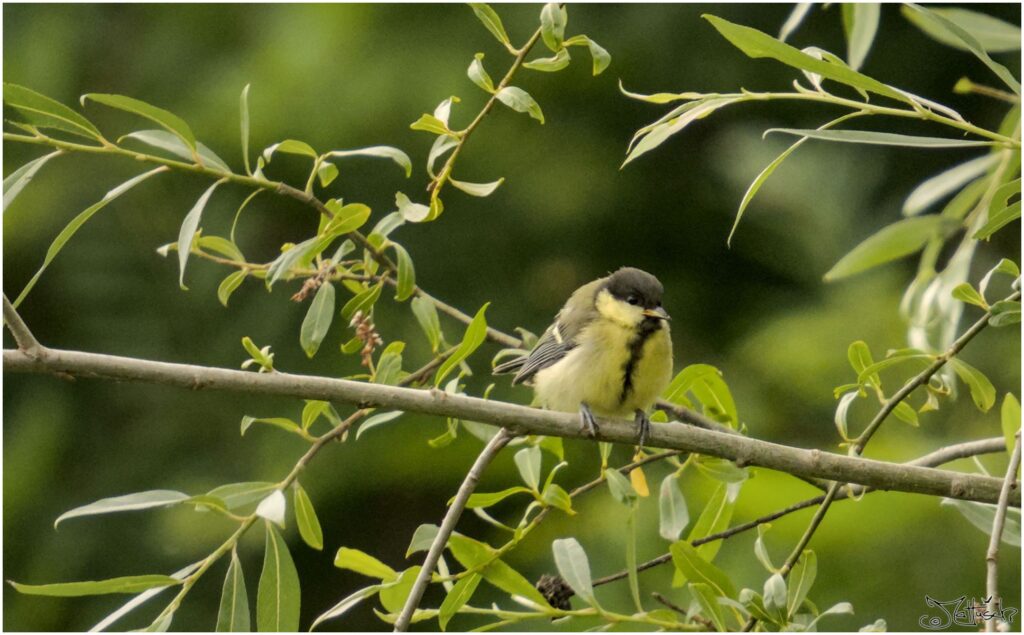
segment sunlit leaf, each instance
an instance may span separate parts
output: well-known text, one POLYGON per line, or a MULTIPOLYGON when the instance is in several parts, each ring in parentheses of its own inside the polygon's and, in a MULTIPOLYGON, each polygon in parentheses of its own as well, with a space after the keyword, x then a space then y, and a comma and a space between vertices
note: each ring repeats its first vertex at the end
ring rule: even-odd
POLYGON ((446 630, 447 625, 450 620, 471 598, 479 584, 482 578, 479 574, 474 573, 459 580, 449 592, 440 606, 438 619, 440 627, 442 631, 446 630))
MULTIPOLYGON (((191 162, 194 158, 192 149, 176 134, 163 130, 144 130, 130 133, 125 135, 118 140, 118 144, 127 139, 136 140, 151 147, 164 150, 173 155, 187 160, 191 162)), ((207 167, 211 167, 230 174, 232 169, 215 153, 205 145, 197 141, 195 147, 195 152, 207 167)))
POLYGON ((487 183, 475 183, 459 181, 449 177, 448 181, 456 188, 472 196, 481 197, 486 197, 492 194, 504 181, 503 177, 495 181, 487 183))
POLYGON ((929 239, 954 225, 951 220, 935 215, 908 218, 889 225, 862 242, 841 259, 823 278, 827 281, 833 281, 854 275, 891 261, 910 255, 922 249, 929 239))
POLYGON ((156 123, 182 140, 192 151, 196 151, 196 140, 192 131, 186 122, 176 115, 164 109, 152 105, 137 99, 121 95, 109 94, 90 93, 82 96, 81 101, 91 100, 113 108, 139 115, 156 123))
POLYGON ((988 240, 995 233, 1008 224, 1021 217, 1021 201, 1018 201, 989 216, 988 220, 983 227, 973 234, 972 238, 980 240, 988 240))
POLYGON ((435 386, 440 386, 447 375, 474 352, 486 338, 487 326, 485 313, 490 303, 485 303, 478 311, 468 326, 462 341, 454 353, 443 362, 435 375, 435 386))
POLYGON ((333 151, 326 153, 326 156, 334 158, 343 158, 360 156, 386 158, 391 160, 402 168, 405 172, 407 178, 412 174, 412 164, 410 159, 406 153, 396 148, 389 146, 373 146, 353 150, 339 151, 333 151))
MULTIPOLYGON (((571 59, 567 48, 561 48, 554 56, 542 58, 537 58, 524 63, 523 67, 533 70, 545 72, 556 72, 565 68, 569 65, 571 59)), ((569 45, 567 40, 566 45, 569 45)))
POLYGON ((54 529, 63 521, 71 518, 94 515, 139 510, 172 505, 184 501, 190 497, 186 494, 178 491, 168 490, 150 490, 142 492, 102 499, 92 503, 72 509, 60 515, 54 523, 54 529))
POLYGON ((22 594, 58 597, 77 597, 119 593, 137 593, 154 588, 181 585, 182 581, 173 577, 164 575, 140 575, 114 578, 97 581, 89 581, 40 585, 31 585, 9 581, 12 587, 22 594))
MULTIPOLYGON (((489 93, 493 93, 495 89, 494 84, 492 79, 485 69, 482 61, 484 57, 484 53, 476 53, 473 60, 467 70, 467 75, 471 81, 483 90, 489 93)), ((528 67, 528 64, 523 65, 528 67)))
POLYGON ((987 154, 958 165, 924 181, 914 189, 903 204, 903 214, 909 216, 915 215, 920 213, 942 198, 959 190, 986 171, 998 158, 998 154, 987 154))
POLYGON ((952 138, 915 136, 890 133, 854 130, 825 130, 774 128, 766 131, 766 134, 775 132, 829 141, 838 142, 893 146, 929 148, 979 147, 992 145, 991 141, 975 141, 952 138))
POLYGON ((542 38, 546 46, 551 50, 556 52, 563 47, 564 34, 567 22, 567 12, 558 2, 544 4, 540 16, 542 34, 542 38))
POLYGON ((63 153, 61 149, 49 154, 42 156, 30 161, 14 171, 3 180, 3 202, 2 209, 6 210, 9 205, 26 185, 33 179, 38 171, 51 159, 63 153))
POLYGON ((191 252, 192 245, 203 211, 214 191, 223 181, 217 181, 204 192, 184 219, 180 228, 177 241, 178 247, 179 271, 179 287, 185 291, 187 288, 184 283, 184 278, 187 262, 191 252))
POLYGON ((3 101, 20 112, 32 125, 42 128, 53 128, 98 141, 102 136, 96 127, 82 115, 61 103, 37 92, 17 84, 3 83, 3 101))
POLYGON ((527 113, 542 124, 545 122, 544 115, 538 103, 526 91, 514 86, 506 86, 495 94, 498 100, 507 106, 518 112, 527 113))
POLYGON ((969 387, 972 398, 976 406, 983 412, 987 412, 995 404, 996 396, 996 391, 990 380, 980 371, 957 357, 951 357, 949 362, 962 381, 969 387))
POLYGON ((507 47, 511 47, 510 39, 506 31, 498 14, 488 5, 484 3, 468 3, 476 16, 496 39, 507 47))
POLYGON ((307 545, 317 550, 323 550, 323 532, 311 500, 303 487, 296 481, 293 487, 293 495, 296 520, 301 537, 307 545))
POLYGON ((338 550, 333 565, 339 568, 351 570, 366 576, 380 579, 386 582, 392 582, 398 579, 398 573, 393 569, 379 560, 359 550, 343 547, 338 550))
POLYGON ((693 546, 686 541, 676 541, 670 548, 673 563, 686 579, 692 582, 703 583, 709 585, 717 595, 736 598, 735 587, 723 571, 701 556, 693 546))
POLYGON ((297 631, 299 626, 300 606, 300 582, 286 543, 274 526, 267 522, 265 556, 258 587, 256 615, 257 627, 259 631, 297 631))

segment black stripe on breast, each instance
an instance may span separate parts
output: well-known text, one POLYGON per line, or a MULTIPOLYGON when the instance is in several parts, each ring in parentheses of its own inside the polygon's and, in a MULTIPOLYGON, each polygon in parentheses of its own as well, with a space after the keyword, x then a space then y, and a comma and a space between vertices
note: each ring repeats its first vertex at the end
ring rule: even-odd
POLYGON ((629 345, 629 357, 623 367, 623 384, 619 399, 620 404, 624 403, 634 387, 633 382, 636 369, 643 355, 643 347, 648 339, 661 328, 661 320, 649 318, 641 322, 629 345))

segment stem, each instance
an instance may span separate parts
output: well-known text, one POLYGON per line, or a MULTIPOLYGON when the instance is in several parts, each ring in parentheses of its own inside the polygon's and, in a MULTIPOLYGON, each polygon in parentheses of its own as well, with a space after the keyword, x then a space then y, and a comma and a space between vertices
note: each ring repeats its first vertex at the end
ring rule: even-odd
POLYGON ((1021 462, 1021 433, 1019 428, 1015 435, 1015 442, 1007 470, 993 522, 992 530, 986 558, 987 567, 986 592, 988 599, 988 613, 993 616, 986 620, 985 627, 986 632, 995 632, 998 620, 995 616, 1001 603, 998 591, 998 559, 999 545, 1003 533, 1008 504, 1010 490, 1018 487, 1016 480, 1016 474, 1021 462))
POLYGON ((24 322, 5 294, 2 299, 3 305, 3 316, 5 324, 11 333, 20 351, 33 358, 37 358, 43 354, 45 350, 35 338, 31 331, 24 322))
POLYGON ((404 606, 395 624, 394 632, 403 632, 407 630, 414 612, 420 602, 443 550, 465 508, 466 503, 474 490, 483 472, 499 452, 515 436, 503 427, 486 445, 467 474, 442 522, 436 537, 433 541, 404 606))

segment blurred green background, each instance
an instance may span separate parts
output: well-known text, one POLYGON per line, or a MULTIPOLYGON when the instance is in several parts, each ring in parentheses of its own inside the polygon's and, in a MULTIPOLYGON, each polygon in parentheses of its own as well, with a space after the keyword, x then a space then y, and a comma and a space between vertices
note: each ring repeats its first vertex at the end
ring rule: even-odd
MULTIPOLYGON (((901 201, 920 180, 971 156, 970 151, 891 149, 809 142, 780 169, 755 200, 729 250, 724 241, 747 183, 791 140, 760 133, 772 126, 815 127, 836 114, 813 105, 753 104, 721 110, 620 172, 631 134, 667 109, 623 98, 616 81, 637 92, 787 88, 796 72, 772 61, 746 59, 699 17, 705 11, 776 34, 791 5, 571 5, 568 34, 586 33, 612 53, 609 71, 593 79, 587 54, 576 48, 571 68, 555 74, 522 71, 515 80, 542 104, 546 126, 499 105, 469 142, 454 176, 467 181, 507 180, 490 198, 473 198, 447 188, 445 213, 436 223, 401 228, 395 235, 414 257, 421 286, 470 313, 489 300, 492 325, 541 331, 573 288, 624 264, 639 266, 661 277, 672 316, 677 368, 702 361, 722 368, 751 435, 797 446, 836 449, 832 387, 853 380, 845 355, 848 342, 864 338, 877 356, 906 342, 896 306, 915 265, 910 259, 837 284, 824 285, 821 275, 860 240, 898 218, 901 201)), ((407 126, 452 93, 461 96, 452 125, 465 125, 485 99, 464 75, 473 54, 481 50, 492 76, 501 77, 509 57, 463 5, 3 5, 3 77, 73 105, 86 92, 125 93, 169 109, 189 121, 197 136, 239 170, 238 94, 251 82, 252 145, 256 150, 288 137, 305 140, 321 151, 388 143, 408 151, 416 166, 411 180, 380 159, 346 161, 328 194, 371 205, 375 219, 392 210, 396 189, 422 201, 429 136, 407 126)), ((203 556, 228 534, 228 522, 179 508, 70 521, 55 532, 51 523, 64 510, 101 498, 151 488, 201 493, 225 482, 280 479, 303 450, 302 442, 267 427, 237 436, 242 415, 298 417, 302 403, 289 400, 4 373, 3 577, 33 584, 173 571, 203 556)), ((225 270, 196 260, 189 266, 189 292, 178 290, 176 262, 153 251, 176 238, 181 219, 209 182, 176 173, 152 179, 111 205, 77 234, 23 305, 22 314, 44 344, 59 347, 229 368, 244 360, 240 337, 273 345, 279 369, 338 377, 359 371, 336 347, 350 336, 338 319, 316 359, 307 361, 297 340, 306 307, 287 301, 299 283, 278 285, 271 294, 250 280, 222 308, 214 291, 225 270)), ((359 547, 401 570, 411 532, 422 522, 437 522, 481 443, 466 433, 445 450, 426 447, 445 422, 408 415, 359 439, 324 450, 302 478, 325 525, 324 553, 305 547, 291 523, 287 533, 302 580, 303 625, 367 581, 330 564, 338 546, 359 547)), ((926 594, 944 600, 983 592, 987 536, 932 497, 880 493, 835 506, 813 542, 820 570, 810 597, 822 608, 850 600, 857 615, 826 618, 823 628, 852 631, 883 616, 892 630, 916 629, 926 594)), ((141 168, 124 160, 66 155, 48 164, 3 217, 4 292, 16 296, 41 261, 47 246, 66 221, 141 168)), ((950 94, 958 77, 996 82, 975 58, 929 40, 888 4, 864 72, 918 94, 945 102, 979 125, 996 128, 1006 108, 991 99, 950 94)), ((595 577, 624 568, 623 510, 601 489, 580 500, 576 518, 556 513, 508 561, 532 579, 553 569, 550 540, 573 534, 587 550, 595 577)), ((871 457, 904 461, 949 443, 998 435, 998 408, 982 416, 966 398, 924 418, 919 430, 890 421, 868 448, 871 457)), ((4 584, 5 630, 87 629, 124 601, 121 597, 58 599, 19 596, 4 584)), ((243 217, 238 240, 249 259, 270 260, 283 242, 307 238, 318 220, 307 209, 282 197, 260 196, 243 217)), ((1020 331, 988 329, 963 354, 1004 392, 1020 386, 1020 331)), ((734 521, 744 521, 814 494, 794 478, 758 469, 743 490, 734 521)), ((220 563, 197 586, 175 618, 174 629, 212 629, 225 565, 220 563)), ((407 367, 430 353, 406 306, 383 301, 378 318, 385 341, 408 340, 407 367)), ((727 541, 717 560, 740 585, 760 589, 766 575, 753 556, 752 532, 727 541)), ((839 8, 815 9, 791 41, 845 52, 839 8)), ((223 186, 204 212, 204 232, 225 235, 244 189, 223 186)), ((566 442, 571 467, 558 477, 567 487, 594 478, 600 465, 592 443, 566 442)), ((776 522, 766 541, 780 562, 811 518, 808 510, 776 522)), ((974 280, 1004 255, 1020 261, 1019 233, 1012 227, 980 250, 974 280)), ((498 6, 514 42, 524 42, 536 24, 540 5, 498 6)), ((1004 547, 1000 577, 1008 605, 1020 607, 1019 549, 1004 547)), ((139 127, 139 119, 90 104, 85 111, 111 138, 139 127)), ((657 532, 657 501, 642 504, 641 559, 667 551, 657 532)), ((253 531, 241 549, 252 605, 262 556, 262 532, 253 531)), ((486 474, 480 491, 500 490, 519 480, 509 451, 486 474)), ((331 625, 339 630, 384 629, 367 603, 331 625)), ((714 483, 689 472, 683 487, 694 519, 714 483)), ((476 355, 468 392, 478 395, 490 381, 483 369, 498 348, 488 342, 476 355)), ((267 174, 301 184, 306 159, 281 156, 267 174)), ((40 148, 4 143, 4 174, 42 153, 40 148)), ((598 598, 611 608, 630 606, 626 583, 601 587, 598 598)), ((671 570, 664 566, 640 575, 644 589, 667 591, 671 570)), ((470 514, 459 529, 495 543, 501 538, 470 514)), ((120 625, 144 626, 162 604, 158 599, 120 625)), ((493 396, 525 402, 530 395, 502 380, 493 396)), ((979 8, 1020 25, 1019 5, 979 8)), ((507 520, 520 509, 513 498, 492 513, 507 520)), ((1004 470, 1005 455, 982 460, 993 473, 1004 470)), ((443 321, 449 340, 460 339, 463 326, 443 321)), ((502 597, 483 585, 474 604, 502 597)), ((661 465, 647 470, 654 488, 666 470, 661 465)), ((1019 76, 1017 54, 998 56, 1019 76)), ((473 619, 456 618, 453 628, 479 626, 473 619)), ((436 606, 442 597, 432 588, 424 604, 436 606)), ((628 449, 618 448, 613 463, 628 462, 628 449)), ((861 426, 871 414, 866 409, 852 415, 861 426)))

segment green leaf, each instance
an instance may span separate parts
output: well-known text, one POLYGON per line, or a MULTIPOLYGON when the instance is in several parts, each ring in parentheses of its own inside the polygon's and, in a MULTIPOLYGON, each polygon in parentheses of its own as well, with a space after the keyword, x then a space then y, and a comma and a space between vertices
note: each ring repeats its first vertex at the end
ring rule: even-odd
POLYGON ((26 185, 31 181, 39 170, 51 159, 63 153, 62 149, 35 159, 25 164, 14 171, 3 180, 3 204, 2 209, 5 211, 9 205, 26 185))
POLYGON ((428 524, 421 524, 415 531, 405 555, 407 558, 415 552, 428 550, 436 537, 439 530, 438 525, 428 524))
POLYGON ((749 476, 748 471, 744 468, 740 468, 731 461, 702 455, 696 460, 694 464, 698 471, 712 479, 726 483, 738 483, 746 480, 749 476))
POLYGON ((676 475, 670 474, 663 479, 660 487, 659 500, 659 532, 661 537, 669 541, 677 541, 681 533, 689 523, 689 513, 676 475))
POLYGON ((514 461, 523 480, 530 489, 534 491, 538 491, 540 480, 540 475, 542 464, 542 453, 540 448, 536 446, 532 446, 519 450, 514 456, 514 461))
POLYGON ((776 573, 777 569, 772 562, 766 544, 764 536, 770 528, 770 524, 766 523, 757 526, 757 537, 754 544, 754 551, 756 557, 769 573, 776 573))
POLYGON ((300 582, 286 543, 276 529, 270 523, 266 523, 266 538, 265 557, 258 587, 256 617, 258 631, 297 631, 299 626, 300 608, 300 582))
POLYGON ((270 163, 274 154, 278 152, 310 157, 314 159, 318 157, 318 153, 309 144, 298 140, 288 139, 272 145, 266 148, 262 153, 262 157, 266 163, 270 163))
MULTIPOLYGON (((854 371, 860 376, 866 368, 872 366, 875 362, 868 346, 864 341, 859 340, 851 343, 848 348, 848 359, 854 371)), ((880 379, 877 373, 872 373, 864 379, 875 386, 880 386, 880 379)))
POLYGON ((250 118, 248 102, 248 96, 250 88, 250 84, 246 84, 240 95, 240 140, 246 174, 252 175, 249 156, 250 118))
POLYGON ((317 550, 323 550, 323 532, 311 500, 306 492, 299 482, 295 480, 293 496, 296 520, 301 537, 309 546, 317 550))
MULTIPOLYGON (((972 36, 987 53, 996 53, 1021 50, 1021 31, 1020 27, 986 14, 959 8, 932 8, 930 13, 938 15, 957 25, 972 36)), ((961 39, 947 30, 926 19, 918 12, 909 7, 903 6, 902 10, 905 17, 929 36, 943 44, 968 52, 972 50, 961 39)))
POLYGON ((464 606, 468 603, 482 579, 479 574, 474 573, 459 580, 448 593, 440 607, 438 619, 440 627, 442 631, 446 630, 447 625, 451 618, 464 606))
POLYGON ((510 39, 506 31, 498 14, 488 5, 484 3, 469 3, 469 5, 478 19, 482 22, 485 27, 496 39, 507 47, 511 47, 510 39))
POLYGON ((34 286, 45 270, 66 244, 83 225, 94 215, 111 202, 143 181, 159 173, 167 171, 166 167, 161 166, 132 178, 111 190, 98 202, 89 207, 80 213, 65 226, 48 248, 42 264, 13 303, 14 308, 18 307, 34 286))
POLYGON ((401 411, 393 411, 391 412, 381 413, 371 416, 361 424, 356 434, 357 441, 366 431, 390 422, 400 417, 405 412, 401 411))
POLYGON ((786 606, 788 616, 792 617, 798 612, 814 583, 817 572, 816 554, 810 550, 804 550, 799 559, 790 572, 786 606))
POLYGON ((564 35, 567 22, 567 11, 556 2, 545 4, 540 15, 542 34, 542 38, 546 46, 555 53, 563 47, 564 35))
POLYGON ((366 223, 371 213, 371 209, 366 205, 359 203, 340 205, 335 199, 325 205, 335 214, 324 227, 322 234, 326 236, 338 236, 356 231, 366 223))
POLYGON ((380 579, 386 582, 392 582, 397 580, 398 574, 395 570, 377 559, 359 550, 343 547, 338 550, 334 562, 334 566, 354 571, 363 575, 380 579))
POLYGON ((492 182, 486 183, 475 183, 459 181, 450 177, 447 179, 454 187, 472 196, 481 197, 486 197, 491 195, 504 181, 504 177, 492 182))
POLYGON ((443 362, 435 376, 435 387, 440 386, 449 373, 453 370, 474 352, 486 338, 487 327, 485 313, 490 303, 485 303, 478 311, 468 326, 462 341, 454 353, 443 362))
POLYGON ((335 310, 335 289, 329 281, 324 281, 317 292, 308 310, 301 326, 300 335, 300 343, 307 356, 311 358, 315 355, 330 327, 335 310))
POLYGON ((222 305, 227 306, 230 297, 233 293, 242 283, 248 274, 247 270, 241 269, 230 274, 224 278, 218 287, 217 296, 222 305))
POLYGON ((219 236, 211 235, 207 236, 200 236, 196 243, 199 248, 215 252, 227 258, 236 262, 245 262, 245 257, 234 243, 229 240, 219 236))
POLYGON ((401 611, 422 568, 421 566, 417 565, 407 569, 401 573, 396 581, 382 585, 380 591, 380 600, 385 609, 392 613, 397 613, 401 611))
POLYGON ((95 140, 102 140, 102 135, 94 125, 83 116, 65 105, 37 92, 16 84, 3 83, 3 101, 20 112, 31 125, 43 128, 53 128, 95 140))
POLYGON ((484 57, 484 53, 476 53, 473 60, 467 70, 467 75, 471 81, 483 90, 492 94, 495 90, 492 79, 483 66, 482 61, 484 57))
POLYGON ((240 435, 243 436, 253 424, 259 423, 271 425, 293 433, 297 433, 301 431, 300 426, 290 419, 281 417, 275 417, 259 418, 246 415, 242 418, 240 426, 240 435))
POLYGON ((904 219, 885 227, 856 246, 825 274, 824 279, 829 282, 852 276, 880 265, 912 254, 920 250, 934 236, 956 224, 938 215, 929 215, 904 219))
POLYGON ((901 101, 907 102, 909 99, 896 90, 872 78, 862 74, 846 66, 818 59, 753 28, 737 25, 715 16, 705 14, 704 17, 730 42, 751 58, 772 58, 792 67, 817 74, 825 78, 845 84, 849 86, 901 101))
POLYGON ((708 584, 717 595, 735 598, 736 594, 732 583, 724 572, 700 555, 694 547, 686 541, 676 541, 670 548, 673 563, 686 579, 693 582, 708 584))
POLYGON ((9 581, 12 587, 22 594, 58 597, 77 597, 119 593, 136 593, 154 588, 180 585, 182 581, 166 575, 141 575, 121 577, 97 581, 89 581, 40 585, 30 585, 9 581))
POLYGON ((265 482, 244 482, 219 486, 208 492, 207 496, 213 497, 223 501, 227 509, 232 510, 262 499, 271 491, 277 487, 277 483, 265 482))
POLYGON ((766 580, 764 587, 764 604, 767 611, 781 613, 785 611, 787 607, 787 592, 785 580, 780 573, 775 573, 766 580))
POLYGON ((986 310, 988 309, 988 304, 979 292, 967 281, 958 285, 952 290, 951 294, 953 298, 966 303, 974 305, 986 310))
MULTIPOLYGON (((194 158, 193 150, 175 134, 164 130, 142 130, 125 135, 118 140, 118 144, 127 139, 133 139, 151 147, 164 150, 173 155, 191 162, 194 158)), ((233 171, 227 164, 208 147, 197 141, 195 148, 195 152, 207 167, 212 167, 229 174, 233 171)))
POLYGON ((638 494, 629 479, 624 476, 616 469, 611 468, 603 470, 603 473, 613 498, 622 505, 631 505, 638 499, 638 494))
POLYGON ((766 131, 765 135, 774 132, 836 142, 855 143, 873 145, 932 148, 979 147, 992 145, 991 141, 975 141, 951 138, 915 136, 889 133, 854 130, 827 130, 775 128, 766 131))
POLYGON ((539 105, 526 91, 514 86, 506 86, 495 94, 498 100, 515 111, 523 113, 527 113, 542 124, 545 123, 544 115, 539 105))
POLYGON ((634 139, 640 138, 629 152, 621 167, 623 167, 644 154, 658 147, 672 136, 686 128, 690 123, 708 116, 718 109, 740 101, 740 97, 713 97, 690 102, 677 109, 677 115, 653 126, 634 139))
POLYGON ((355 592, 344 598, 330 609, 319 616, 314 620, 310 627, 310 631, 313 631, 318 625, 327 620, 339 617, 344 614, 364 600, 374 595, 381 589, 381 585, 371 585, 355 592))
POLYGON ((359 293, 349 300, 342 308, 342 315, 346 320, 351 319, 356 312, 361 311, 364 315, 368 314, 379 298, 383 289, 383 284, 382 282, 359 293))
POLYGON ((962 381, 969 387, 973 401, 980 411, 986 412, 995 404, 996 394, 994 386, 982 372, 956 357, 952 357, 949 362, 962 381))
POLYGON ((892 414, 902 421, 914 427, 919 427, 919 421, 917 413, 908 403, 900 401, 895 407, 892 414))
POLYGON ((81 101, 91 100, 110 107, 139 115, 156 123, 179 138, 195 153, 196 147, 196 140, 192 131, 186 122, 172 113, 166 110, 127 96, 112 94, 89 93, 82 96, 81 101))
POLYGON ((804 2, 800 3, 796 3, 794 7, 781 28, 778 39, 783 42, 790 36, 803 21, 814 5, 812 2, 804 2))
POLYGON ((193 241, 198 228, 202 213, 213 192, 224 181, 217 181, 204 192, 184 219, 180 228, 178 237, 179 279, 180 289, 187 290, 184 281, 186 266, 191 250, 193 241))
POLYGON ((465 507, 472 509, 477 508, 486 508, 494 505, 508 497, 520 493, 531 493, 531 489, 520 486, 516 486, 498 492, 490 493, 475 493, 471 495, 465 507))
POLYGON ((542 502, 547 505, 557 508, 570 515, 575 515, 576 512, 572 509, 572 500, 570 495, 558 484, 550 483, 544 489, 542 493, 542 502))
POLYGON ((726 626, 724 613, 721 606, 716 599, 721 596, 715 592, 710 586, 704 583, 691 583, 689 586, 691 593, 701 608, 701 613, 714 624, 716 630, 720 632, 728 632, 730 629, 726 626))
POLYGON ((1006 225, 1021 217, 1021 201, 1018 201, 995 213, 990 215, 985 225, 971 237, 978 240, 987 240, 996 232, 1006 225))
POLYGON ((541 607, 546 608, 550 606, 540 593, 524 576, 500 559, 496 559, 481 570, 481 575, 487 582, 512 595, 523 597, 535 603, 541 607))
POLYGON ((72 509, 60 515, 54 523, 55 530, 62 521, 72 518, 86 516, 163 507, 184 501, 190 497, 186 494, 178 491, 168 490, 151 490, 142 492, 102 499, 92 503, 72 509))
MULTIPOLYGON (((1022 87, 1006 67, 992 60, 987 53, 983 44, 970 32, 945 15, 914 4, 910 4, 902 8, 904 15, 911 21, 928 34, 941 33, 945 39, 956 40, 979 59, 1019 96, 1022 87)), ((1020 43, 1018 31, 1017 47, 1020 43)), ((963 17, 959 15, 953 17, 963 17)))
POLYGON ((990 153, 957 165, 941 173, 926 180, 916 187, 907 198, 903 205, 902 211, 904 215, 909 216, 917 215, 939 200, 952 193, 960 190, 970 182, 985 173, 998 159, 998 154, 990 153))
POLYGON ((391 244, 396 253, 398 269, 397 275, 396 294, 395 299, 402 302, 412 296, 416 289, 415 276, 415 269, 411 258, 406 250, 400 245, 396 243, 391 244))
MULTIPOLYGON (((727 527, 731 519, 735 506, 735 500, 729 493, 729 486, 723 483, 713 492, 689 534, 687 540, 691 542, 722 531, 727 527)), ((709 561, 713 560, 722 544, 722 541, 714 541, 702 545, 697 548, 698 553, 704 558, 709 561)))
POLYGON ((1006 450, 1008 454, 1012 454, 1015 443, 1015 434, 1021 427, 1021 407, 1019 402, 1010 392, 1005 395, 1001 410, 1001 428, 1006 444, 1006 450))
MULTIPOLYGON (((997 506, 992 504, 945 498, 941 500, 941 505, 953 507, 960 513, 973 525, 988 536, 991 535, 997 506)), ((1017 547, 1021 547, 1021 533, 1020 510, 1012 507, 1007 510, 1003 534, 1001 538, 1004 543, 1017 547)))
POLYGON ((843 440, 849 440, 847 417, 848 419, 849 409, 852 404, 860 395, 858 390, 854 390, 840 397, 834 416, 834 422, 838 432, 843 440))
POLYGON ((337 178, 339 171, 336 165, 329 162, 325 161, 320 163, 317 169, 317 178, 321 187, 327 187, 337 178))
MULTIPOLYGON (((529 69, 544 72, 556 72, 565 68, 569 65, 571 58, 567 48, 561 48, 554 56, 542 58, 537 58, 528 62, 525 62, 522 66, 529 69)), ((494 92, 492 87, 489 92, 494 92)))
POLYGON ((455 133, 449 129, 447 125, 436 117, 428 114, 423 114, 421 117, 410 125, 410 129, 422 131, 440 135, 446 135, 452 137, 456 137, 455 133))
POLYGON ((475 568, 481 564, 493 559, 497 552, 487 544, 454 532, 449 538, 448 547, 452 554, 461 565, 467 569, 475 568))
POLYGON ((855 71, 860 69, 869 52, 877 31, 880 13, 880 5, 876 3, 858 3, 854 4, 843 4, 844 29, 846 33, 848 51, 847 60, 850 67, 855 71))
POLYGON ((221 598, 216 625, 216 632, 250 632, 250 614, 244 577, 236 549, 232 549, 231 560, 223 586, 221 598))
POLYGON ((560 575, 580 598, 592 606, 597 607, 597 602, 594 594, 589 563, 585 552, 575 538, 566 538, 553 541, 552 548, 556 565, 560 575))
POLYGON ((398 210, 406 221, 416 223, 428 220, 430 213, 430 208, 425 205, 411 202, 409 198, 402 192, 396 192, 396 203, 398 210))
POLYGON ((610 64, 611 60, 611 56, 605 49, 585 35, 576 35, 564 42, 565 46, 584 45, 588 48, 592 58, 592 72, 593 76, 600 75, 610 64))
MULTIPOLYGON (((134 596, 91 628, 89 632, 102 632, 126 615, 165 590, 172 587, 164 586, 149 589, 139 594, 134 596)), ((201 563, 197 562, 182 568, 170 576, 177 580, 182 580, 193 573, 199 567, 201 563)))
POLYGON ((336 158, 343 158, 356 156, 360 156, 384 158, 390 159, 404 170, 407 178, 411 176, 412 170, 412 164, 408 155, 404 152, 396 148, 389 146, 373 146, 353 150, 328 152, 325 156, 336 158))

